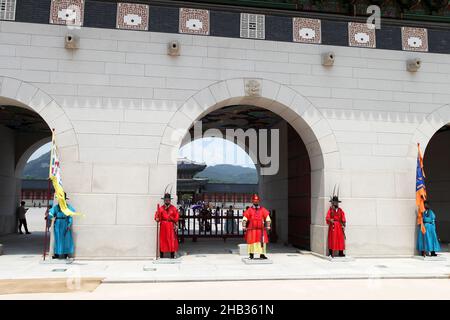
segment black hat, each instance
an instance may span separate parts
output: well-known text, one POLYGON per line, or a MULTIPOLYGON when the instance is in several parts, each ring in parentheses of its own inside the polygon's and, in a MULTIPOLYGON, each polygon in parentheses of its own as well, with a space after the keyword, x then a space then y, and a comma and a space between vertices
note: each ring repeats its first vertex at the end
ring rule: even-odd
POLYGON ((339 191, 340 187, 337 185, 335 185, 333 191, 332 196, 330 196, 330 201, 328 202, 336 202, 340 203, 341 201, 339 199, 339 191))
POLYGON ((173 186, 171 187, 169 192, 167 191, 169 190, 167 190, 170 184, 166 186, 165 189, 164 193, 164 197, 160 199, 174 199, 171 197, 172 189, 173 186))
POLYGON ((338 197, 339 196, 333 196, 330 200, 329 202, 336 202, 340 203, 341 202, 338 197))
POLYGON ((165 193, 163 198, 160 198, 165 200, 166 199, 174 199, 172 198, 170 193, 165 193))

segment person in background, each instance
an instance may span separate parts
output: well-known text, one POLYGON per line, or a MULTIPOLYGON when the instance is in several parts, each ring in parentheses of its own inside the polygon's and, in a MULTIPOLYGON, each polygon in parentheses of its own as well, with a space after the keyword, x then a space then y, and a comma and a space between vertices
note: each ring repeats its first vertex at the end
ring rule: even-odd
POLYGON ((231 204, 226 212, 226 233, 228 234, 233 233, 234 229, 234 212, 233 207, 231 204))
POLYGON ((186 217, 186 207, 182 205, 183 206, 179 206, 179 229, 182 230, 187 230, 186 225, 185 219, 186 217))
POLYGON ((198 216, 200 223, 200 231, 204 232, 202 231, 208 232, 211 230, 211 226, 209 221, 207 221, 211 218, 212 214, 211 209, 210 209, 208 204, 206 203, 204 203, 202 208, 199 213, 198 216))
POLYGON ((215 230, 218 230, 218 226, 220 223, 220 216, 221 212, 220 211, 220 207, 218 206, 216 206, 214 213, 215 230))
POLYGON ((22 230, 22 226, 23 224, 26 234, 32 234, 28 231, 26 217, 26 212, 29 210, 25 208, 25 201, 21 201, 21 203, 19 207, 17 208, 18 228, 18 232, 19 234, 23 234, 22 230))

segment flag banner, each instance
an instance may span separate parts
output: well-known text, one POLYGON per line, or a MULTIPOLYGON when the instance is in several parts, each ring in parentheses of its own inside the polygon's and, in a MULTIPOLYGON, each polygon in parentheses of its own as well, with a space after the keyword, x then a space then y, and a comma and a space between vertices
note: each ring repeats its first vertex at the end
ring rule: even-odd
POLYGON ((63 187, 61 172, 60 162, 59 160, 55 137, 54 132, 52 138, 51 153, 49 174, 49 178, 52 182, 55 192, 55 197, 59 205, 62 212, 67 216, 74 216, 83 215, 77 212, 73 212, 68 206, 66 200, 65 193, 63 187))
POLYGON ((423 221, 422 216, 423 218, 423 212, 425 211, 424 202, 427 198, 427 195, 425 185, 425 175, 423 167, 423 158, 420 149, 420 144, 418 144, 417 170, 416 171, 416 203, 418 210, 417 222, 421 227, 421 231, 424 235, 426 231, 423 221))

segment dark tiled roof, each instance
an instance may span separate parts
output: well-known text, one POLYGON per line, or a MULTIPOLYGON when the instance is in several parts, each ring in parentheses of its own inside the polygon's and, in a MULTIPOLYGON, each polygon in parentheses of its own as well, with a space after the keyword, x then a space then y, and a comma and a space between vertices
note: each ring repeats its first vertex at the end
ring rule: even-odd
MULTIPOLYGON (((44 179, 39 180, 23 179, 22 180, 22 189, 27 190, 48 190, 48 180, 44 179)), ((53 187, 50 188, 53 190, 53 187)))
POLYGON ((204 163, 200 163, 187 159, 183 158, 185 159, 179 159, 177 162, 177 169, 180 171, 190 171, 199 172, 205 169, 206 168, 206 164, 204 163))

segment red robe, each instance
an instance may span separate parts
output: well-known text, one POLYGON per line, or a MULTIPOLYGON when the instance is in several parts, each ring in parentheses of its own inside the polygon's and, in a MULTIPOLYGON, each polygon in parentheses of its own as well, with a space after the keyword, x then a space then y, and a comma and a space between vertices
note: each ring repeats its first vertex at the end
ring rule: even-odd
POLYGON ((179 212, 175 206, 171 205, 166 209, 165 205, 159 207, 155 214, 155 220, 160 222, 160 231, 159 242, 160 252, 174 252, 178 251, 178 241, 177 236, 175 232, 175 223, 177 223, 179 219, 179 212))
POLYGON ((342 224, 346 222, 345 215, 344 211, 339 207, 337 211, 330 207, 327 213, 326 221, 329 226, 328 237, 328 249, 333 250, 345 250, 345 238, 343 229, 342 224), (331 219, 335 219, 333 223, 331 223, 331 219))
POLYGON ((262 234, 264 237, 263 242, 268 244, 268 236, 266 231, 264 222, 269 215, 269 211, 261 206, 257 209, 252 206, 244 212, 244 217, 248 218, 247 225, 247 229, 245 237, 247 244, 249 244, 261 242, 262 234))

